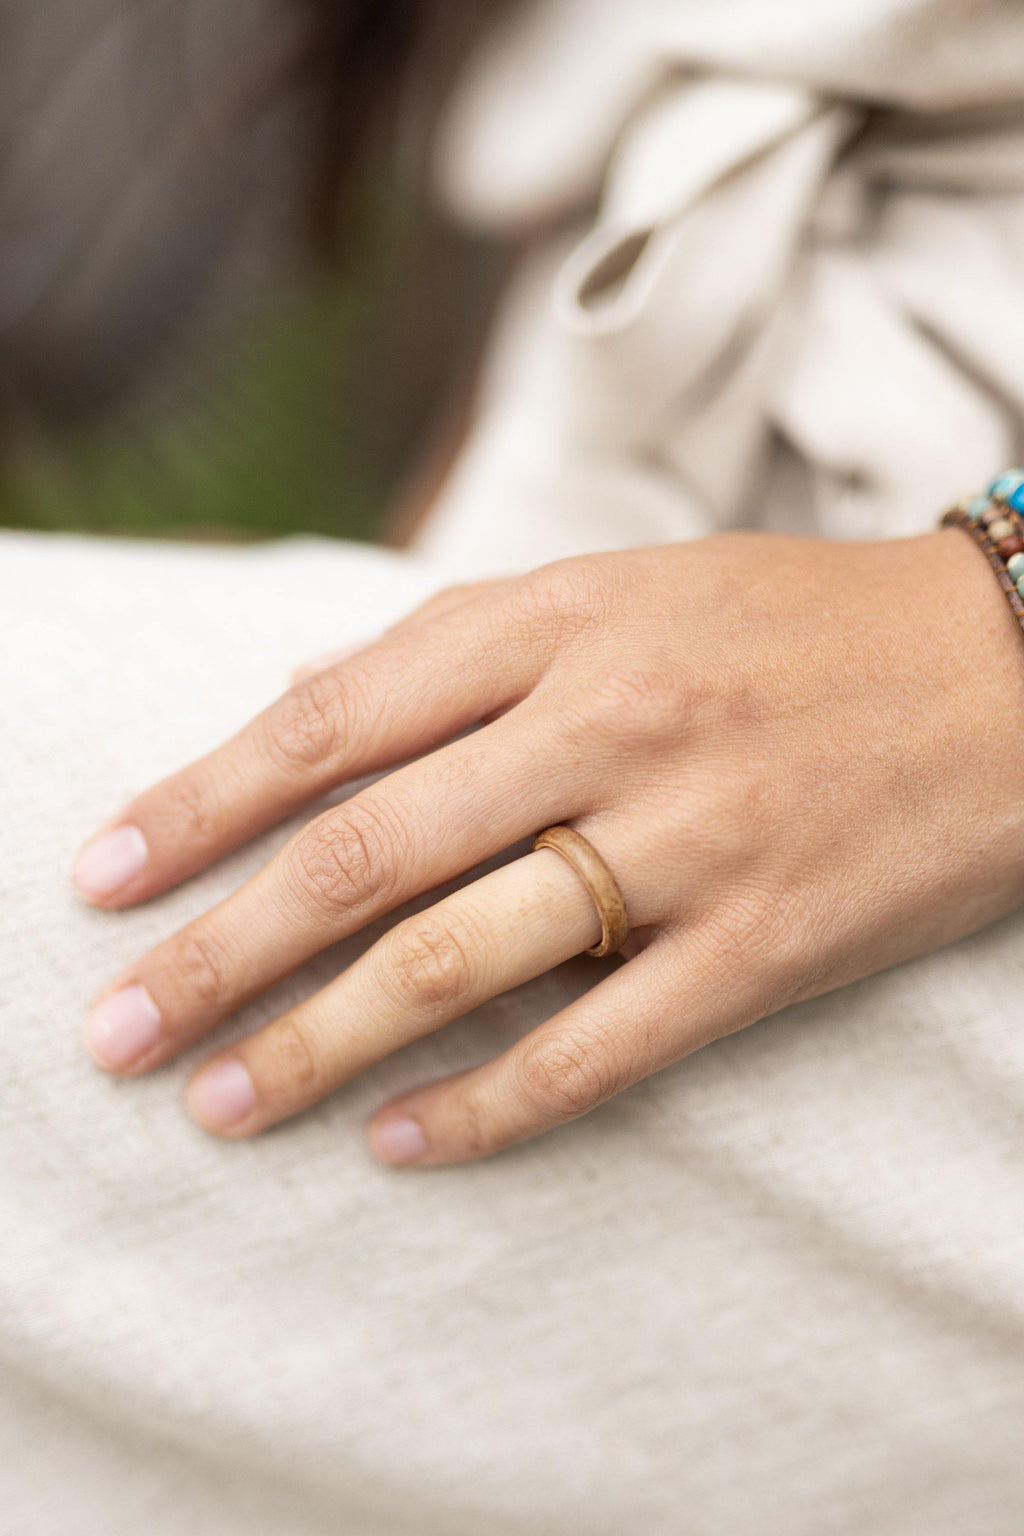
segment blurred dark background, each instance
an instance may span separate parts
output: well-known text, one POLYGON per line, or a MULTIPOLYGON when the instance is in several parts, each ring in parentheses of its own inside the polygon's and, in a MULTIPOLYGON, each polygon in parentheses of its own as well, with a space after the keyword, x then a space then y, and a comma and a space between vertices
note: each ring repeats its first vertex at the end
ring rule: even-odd
POLYGON ((492 7, 464 0, 79 0, 4 0, 0 7, 0 521, 11 526, 225 539, 308 531, 362 538, 394 535, 408 478, 459 409, 503 264, 503 253, 449 227, 433 206, 429 182, 429 134, 449 82, 492 7))

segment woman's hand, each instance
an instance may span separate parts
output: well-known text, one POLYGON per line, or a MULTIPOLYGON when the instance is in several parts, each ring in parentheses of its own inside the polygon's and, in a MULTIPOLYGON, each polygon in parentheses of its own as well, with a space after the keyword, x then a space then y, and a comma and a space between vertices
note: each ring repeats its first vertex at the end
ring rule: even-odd
MULTIPOLYGON (((301 681, 226 745, 140 796, 80 855, 75 876, 85 897, 109 909, 152 897, 336 785, 399 762, 405 765, 309 822, 253 880, 123 972, 90 1017, 90 1048, 109 1071, 140 1074, 168 1060, 322 948, 551 824, 570 822, 598 849, 619 880, 633 930, 624 965, 598 976, 594 989, 486 1065, 406 1094, 377 1112, 369 1131, 372 1148, 388 1162, 439 1164, 483 1156, 570 1119, 694 1049, 782 1007, 943 944, 1005 913, 1024 899, 1024 653, 1009 608, 977 548, 956 529, 909 540, 852 545, 749 534, 561 562, 521 578, 445 594, 362 651, 301 681)), ((188 1090, 192 1113, 212 1131, 244 1136, 299 1112, 384 1055, 597 942, 601 924, 581 879, 555 851, 539 850, 496 870, 399 924, 326 988, 202 1067, 188 1090)))

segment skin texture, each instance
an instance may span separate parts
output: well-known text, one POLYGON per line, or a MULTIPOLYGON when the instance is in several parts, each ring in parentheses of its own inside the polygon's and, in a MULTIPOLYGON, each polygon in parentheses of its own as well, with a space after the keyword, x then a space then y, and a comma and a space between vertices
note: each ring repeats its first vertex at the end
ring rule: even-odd
MULTIPOLYGON (((384 1160, 425 1166, 476 1159, 563 1123, 702 1045, 781 1008, 942 945, 1014 909, 1024 898, 1024 652, 1007 604, 974 543, 955 528, 907 540, 853 545, 751 534, 564 561, 516 579, 445 592, 367 647, 300 680, 231 742, 136 798, 104 829, 138 827, 146 860, 117 890, 85 896, 110 909, 151 898, 333 786, 399 762, 405 766, 309 822, 251 882, 120 974, 104 998, 128 988, 144 1047, 132 1061, 119 1058, 95 1017, 89 1039, 101 1066, 135 1075, 165 1062, 321 948, 552 823, 570 822, 599 849, 619 880, 633 927, 624 965, 489 1064, 406 1094, 377 1112, 367 1135, 384 1160)), ((192 1112, 211 1129, 242 1137, 299 1112, 387 1053, 596 942, 599 920, 577 875, 548 849, 516 860, 399 924, 328 987, 202 1067, 188 1090, 192 1112)))

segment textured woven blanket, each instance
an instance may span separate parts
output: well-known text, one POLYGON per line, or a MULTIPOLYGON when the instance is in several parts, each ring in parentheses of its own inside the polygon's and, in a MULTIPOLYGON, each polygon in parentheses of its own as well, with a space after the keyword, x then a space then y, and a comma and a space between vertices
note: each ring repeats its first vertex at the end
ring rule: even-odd
MULTIPOLYGON (((118 917, 82 909, 69 892, 65 872, 76 845, 124 796, 220 738, 272 695, 294 660, 392 619, 435 579, 382 554, 311 544, 219 553, 8 535, 0 539, 0 704, 4 783, 0 854, 0 1498, 10 1536, 102 1536, 137 1527, 158 1536, 699 1536, 1018 1536, 1024 1516, 1024 1290, 1024 1030, 1024 925, 1018 917, 920 962, 801 1007, 708 1048, 568 1128, 481 1165, 405 1175, 375 1166, 361 1144, 364 1118, 393 1091, 486 1058, 593 980, 595 961, 581 960, 394 1057, 300 1120, 243 1146, 208 1139, 186 1116, 179 1097, 193 1056, 146 1080, 114 1082, 92 1068, 79 1037, 87 1001, 111 973, 252 873, 288 830, 265 837, 177 892, 118 917)), ((228 1026, 247 1030, 345 964, 357 941, 330 952, 228 1026)))

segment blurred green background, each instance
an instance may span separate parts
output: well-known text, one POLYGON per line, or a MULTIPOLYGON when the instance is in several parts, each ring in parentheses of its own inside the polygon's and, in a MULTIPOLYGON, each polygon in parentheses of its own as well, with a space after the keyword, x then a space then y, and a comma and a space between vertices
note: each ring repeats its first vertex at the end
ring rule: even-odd
POLYGON ((52 0, 8 7, 0 52, 0 524, 37 529, 232 540, 308 531, 360 539, 379 537, 415 466, 451 431, 453 401, 466 401, 473 361, 507 256, 493 243, 453 229, 435 198, 432 133, 447 90, 495 7, 475 1, 437 9, 378 0, 268 0, 256 6, 172 0, 158 6, 52 0))
POLYGON ((437 417, 439 404, 464 368, 489 283, 480 279, 495 257, 438 229, 414 192, 390 177, 372 177, 342 263, 306 274, 218 354, 204 359, 201 386, 165 414, 97 420, 56 432, 19 418, 0 455, 0 523, 15 527, 140 536, 237 540, 306 532, 364 540, 380 537, 390 503, 437 417))
POLYGON ((222 359, 203 399, 142 433, 135 424, 105 423, 58 435, 19 431, 5 460, 0 485, 0 520, 11 526, 179 537, 237 538, 307 531, 367 539, 377 531, 389 484, 387 445, 375 430, 363 382, 374 329, 372 307, 354 278, 331 281, 325 276, 308 291, 287 297, 276 315, 222 359))
POLYGON ((150 534, 223 536, 278 533, 300 528, 366 537, 372 531, 382 492, 381 468, 362 414, 356 360, 365 342, 366 315, 347 282, 332 291, 325 283, 318 293, 292 297, 279 316, 221 362, 207 399, 146 433, 114 422, 55 437, 23 433, 5 467, 0 513, 5 523, 32 527, 150 534), (346 401, 344 417, 333 407, 340 397, 346 401))

